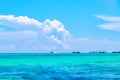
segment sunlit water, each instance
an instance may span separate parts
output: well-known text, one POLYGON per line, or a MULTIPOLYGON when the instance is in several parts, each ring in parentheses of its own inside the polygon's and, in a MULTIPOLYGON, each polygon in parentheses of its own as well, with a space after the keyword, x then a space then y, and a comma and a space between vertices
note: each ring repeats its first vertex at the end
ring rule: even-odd
POLYGON ((114 54, 111 53, 107 54, 74 54, 70 55, 66 54, 29 54, 0 54, 0 80, 120 80, 120 54, 114 54))

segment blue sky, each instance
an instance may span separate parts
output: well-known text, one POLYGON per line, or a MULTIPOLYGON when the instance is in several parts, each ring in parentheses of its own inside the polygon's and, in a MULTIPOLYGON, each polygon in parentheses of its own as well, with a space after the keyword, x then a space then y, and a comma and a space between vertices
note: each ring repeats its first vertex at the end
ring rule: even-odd
POLYGON ((120 32, 120 13, 119 15, 120 9, 120 1, 118 0, 75 0, 23 0, 1 0, 0 3, 0 30, 1 34, 0 37, 4 37, 0 40, 0 52, 48 52, 52 50, 55 51, 59 51, 63 52, 65 51, 70 52, 74 50, 81 51, 105 50, 111 51, 115 50, 119 50, 120 38, 119 36, 120 32))

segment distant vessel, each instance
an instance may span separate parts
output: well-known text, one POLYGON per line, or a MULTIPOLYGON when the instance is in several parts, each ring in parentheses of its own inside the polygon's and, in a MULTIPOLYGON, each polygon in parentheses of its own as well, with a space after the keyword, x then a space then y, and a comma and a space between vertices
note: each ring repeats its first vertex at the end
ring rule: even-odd
POLYGON ((92 53, 108 53, 105 51, 92 51, 94 52, 89 52, 92 53))
POLYGON ((96 51, 92 51, 94 52, 88 52, 91 53, 99 53, 96 51))
POLYGON ((111 53, 120 53, 120 51, 114 51, 111 53))
POLYGON ((50 53, 57 53, 52 51, 51 51, 50 53))
POLYGON ((99 51, 101 52, 97 52, 100 53, 108 53, 104 51, 99 51))
POLYGON ((78 51, 73 51, 72 53, 77 54, 81 53, 78 51))

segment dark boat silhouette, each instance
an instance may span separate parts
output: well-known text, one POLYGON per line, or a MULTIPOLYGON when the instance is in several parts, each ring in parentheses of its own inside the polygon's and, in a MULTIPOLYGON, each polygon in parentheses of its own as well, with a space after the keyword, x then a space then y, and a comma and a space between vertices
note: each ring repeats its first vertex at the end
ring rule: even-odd
POLYGON ((78 51, 73 51, 72 53, 77 54, 81 53, 78 51))
POLYGON ((50 53, 57 53, 52 51, 51 51, 50 53))
POLYGON ((92 53, 108 53, 105 51, 92 51, 94 52, 89 52, 92 53))
POLYGON ((111 53, 120 53, 120 51, 114 51, 111 53))

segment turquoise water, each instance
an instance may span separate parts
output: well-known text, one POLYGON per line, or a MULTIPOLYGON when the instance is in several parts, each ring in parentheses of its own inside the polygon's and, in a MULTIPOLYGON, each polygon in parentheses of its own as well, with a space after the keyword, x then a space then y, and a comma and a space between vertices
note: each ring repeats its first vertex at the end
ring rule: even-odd
POLYGON ((110 53, 106 54, 0 54, 0 80, 120 80, 120 54, 115 54, 110 53))

